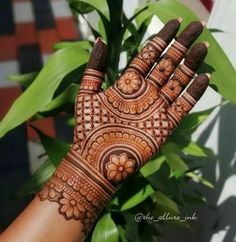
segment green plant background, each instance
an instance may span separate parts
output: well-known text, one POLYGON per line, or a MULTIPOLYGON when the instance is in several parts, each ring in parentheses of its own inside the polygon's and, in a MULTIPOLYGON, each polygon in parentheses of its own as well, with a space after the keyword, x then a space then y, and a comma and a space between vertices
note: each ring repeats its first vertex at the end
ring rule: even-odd
MULTIPOLYGON (((162 148, 158 155, 146 164, 138 173, 134 175, 120 187, 109 204, 104 210, 87 241, 97 242, 138 241, 148 240, 153 241, 162 236, 162 229, 166 223, 187 228, 191 227, 188 222, 182 223, 175 221, 163 221, 157 224, 151 223, 138 223, 134 221, 134 217, 138 212, 149 213, 155 216, 160 216, 165 212, 171 215, 179 215, 187 213, 193 206, 206 205, 206 201, 203 195, 197 190, 191 190, 192 181, 198 182, 210 189, 214 189, 213 185, 207 180, 198 174, 199 166, 194 166, 196 158, 206 161, 217 158, 212 151, 191 140, 191 136, 198 127, 204 122, 215 108, 206 110, 188 115, 162 148), (191 189, 186 193, 186 187, 191 189)), ((84 69, 94 42, 85 40, 74 42, 62 42, 55 45, 56 52, 50 58, 48 62, 39 73, 32 73, 16 76, 10 76, 11 80, 19 83, 25 87, 25 91, 14 103, 0 124, 0 138, 8 132, 29 119, 39 119, 50 116, 58 116, 61 112, 69 114, 68 125, 73 126, 73 108, 76 95, 84 69)), ((103 88, 108 88, 122 71, 119 67, 120 54, 125 52, 128 63, 140 49, 148 26, 153 16, 157 16, 164 23, 171 19, 181 16, 185 19, 180 28, 182 29, 190 22, 197 19, 193 12, 175 0, 147 1, 145 5, 135 10, 133 17, 129 18, 123 13, 123 0, 69 0, 68 3, 75 15, 81 15, 86 21, 86 15, 95 11, 99 17, 98 25, 94 29, 88 21, 87 24, 95 38, 100 36, 106 41, 109 51, 107 76, 103 88)), ((211 87, 222 95, 224 99, 235 103, 236 75, 234 68, 208 29, 205 29, 198 41, 207 40, 210 44, 209 53, 205 61, 198 71, 211 73, 211 87)), ((19 191, 17 196, 21 196, 38 191, 49 178, 69 148, 69 144, 57 139, 49 137, 39 130, 35 129, 48 156, 45 162, 19 191)))

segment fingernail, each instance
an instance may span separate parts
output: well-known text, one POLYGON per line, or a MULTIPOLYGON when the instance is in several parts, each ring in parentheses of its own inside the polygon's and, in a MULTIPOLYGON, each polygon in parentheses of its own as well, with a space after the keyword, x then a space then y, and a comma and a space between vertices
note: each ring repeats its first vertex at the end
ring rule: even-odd
POLYGON ((99 42, 103 42, 101 38, 102 37, 97 37, 96 42, 95 40, 95 44, 99 42))
POLYGON ((210 45, 208 41, 204 41, 203 43, 208 49, 209 45, 210 45))
POLYGON ((209 73, 205 73, 205 74, 208 78, 209 80, 211 76, 209 73))
POLYGON ((200 21, 200 22, 204 27, 206 24, 206 22, 204 21, 200 21))
POLYGON ((184 20, 183 19, 182 17, 178 17, 177 19, 180 23, 184 20))

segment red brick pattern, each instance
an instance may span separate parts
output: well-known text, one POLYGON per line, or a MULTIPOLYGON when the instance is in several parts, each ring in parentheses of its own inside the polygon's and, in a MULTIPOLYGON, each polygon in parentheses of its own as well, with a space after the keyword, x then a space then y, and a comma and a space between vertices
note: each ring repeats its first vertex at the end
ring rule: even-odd
MULTIPOLYGON (((10 13, 8 18, 15 23, 15 30, 7 31, 11 33, 6 35, 0 33, 0 64, 7 61, 18 60, 19 56, 19 47, 25 46, 38 45, 41 55, 52 53, 54 44, 63 40, 74 40, 79 38, 78 30, 75 22, 72 16, 68 16, 68 8, 65 15, 66 16, 60 16, 61 12, 61 4, 59 0, 45 0, 41 2, 41 0, 12 0, 12 10, 7 4, 7 9, 9 13, 13 12, 13 21, 10 13), (48 14, 44 12, 48 11, 52 17, 55 12, 59 16, 54 16, 54 24, 47 25, 48 14), (27 17, 26 7, 30 12, 27 17), (56 3, 53 9, 52 2, 56 3), (55 6, 59 6, 60 9, 57 10, 55 6), (42 16, 46 18, 37 19, 42 16), (42 13, 36 11, 45 11, 42 13), (45 7, 45 3, 47 3, 47 7, 45 7)), ((10 87, 5 88, 1 88, 1 79, 0 81, 0 99, 2 104, 0 106, 0 118, 3 118, 9 108, 14 101, 21 93, 21 88, 15 85, 11 87, 11 83, 9 82, 10 87)), ((50 136, 55 136, 54 120, 50 118, 44 119, 35 122, 28 122, 27 129, 28 139, 36 139, 37 135, 29 125, 32 125, 37 127, 50 136)), ((17 73, 8 73, 12 75, 17 73)))

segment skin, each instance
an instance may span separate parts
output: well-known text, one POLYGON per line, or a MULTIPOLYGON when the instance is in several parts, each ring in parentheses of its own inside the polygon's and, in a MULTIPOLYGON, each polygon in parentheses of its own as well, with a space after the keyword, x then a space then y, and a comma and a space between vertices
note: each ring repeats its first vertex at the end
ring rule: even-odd
MULTIPOLYGON (((72 242, 77 242, 84 241, 85 237, 83 231, 83 225, 80 220, 73 220, 75 219, 66 220, 62 215, 58 213, 58 204, 47 200, 43 201, 40 201, 39 197, 35 197, 31 203, 28 206, 5 231, 1 234, 0 241, 3 242, 16 242, 20 241, 27 242, 72 242)), ((192 48, 184 63, 195 72, 196 70, 203 60, 207 53, 208 43, 204 42, 192 48)), ((100 40, 98 40, 87 66, 103 72, 105 71, 106 48, 104 43, 100 40)), ((177 40, 188 49, 200 34, 203 28, 203 24, 199 22, 195 22, 190 24, 185 31, 178 36, 177 40)), ((198 100, 204 92, 208 84, 209 75, 203 74, 198 76, 186 90, 195 100, 198 100)), ((169 43, 178 31, 181 20, 181 17, 176 20, 173 20, 167 24, 166 28, 156 35, 167 43, 169 43)), ((183 85, 181 92, 184 88, 183 85)))

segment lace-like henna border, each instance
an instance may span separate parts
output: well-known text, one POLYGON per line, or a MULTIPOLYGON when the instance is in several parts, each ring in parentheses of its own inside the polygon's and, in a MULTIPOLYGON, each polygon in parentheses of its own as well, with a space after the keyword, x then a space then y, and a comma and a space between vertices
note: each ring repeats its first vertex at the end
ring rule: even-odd
POLYGON ((115 187, 110 184, 107 180, 92 167, 84 162, 86 161, 76 153, 72 149, 63 160, 49 181, 46 183, 41 192, 37 194, 41 201, 46 200, 53 202, 57 202, 59 205, 58 211, 68 220, 72 219, 76 220, 80 220, 83 225, 83 230, 84 234, 87 234, 99 213, 110 199, 115 191, 115 187))

